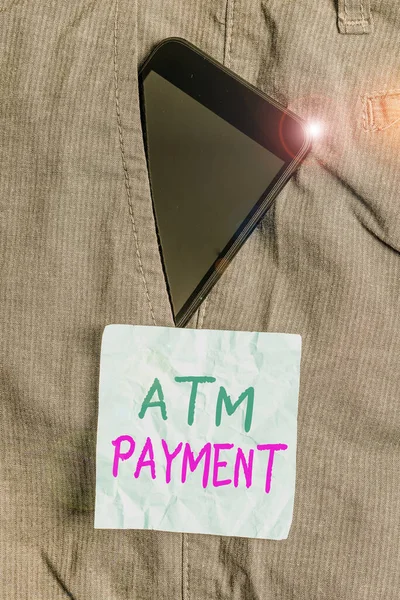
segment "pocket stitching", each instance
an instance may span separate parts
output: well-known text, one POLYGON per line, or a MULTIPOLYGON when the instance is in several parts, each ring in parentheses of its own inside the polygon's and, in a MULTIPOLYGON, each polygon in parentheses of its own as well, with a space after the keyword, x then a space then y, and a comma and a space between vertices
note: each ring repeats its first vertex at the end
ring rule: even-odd
POLYGON ((130 179, 125 156, 124 140, 123 135, 119 102, 118 66, 118 18, 119 0, 115 0, 114 27, 114 73, 115 95, 115 100, 117 121, 119 136, 119 140, 124 177, 126 191, 130 218, 132 225, 134 235, 136 251, 139 267, 151 315, 152 321, 155 327, 156 321, 154 312, 150 297, 141 257, 136 226, 133 210, 131 190, 130 179))
POLYGON ((396 123, 400 121, 400 117, 382 127, 378 127, 375 120, 375 115, 373 107, 373 100, 377 98, 385 98, 388 96, 400 96, 400 89, 395 90, 373 91, 365 95, 361 96, 363 107, 363 129, 370 132, 375 131, 382 131, 387 129, 391 127, 396 123))

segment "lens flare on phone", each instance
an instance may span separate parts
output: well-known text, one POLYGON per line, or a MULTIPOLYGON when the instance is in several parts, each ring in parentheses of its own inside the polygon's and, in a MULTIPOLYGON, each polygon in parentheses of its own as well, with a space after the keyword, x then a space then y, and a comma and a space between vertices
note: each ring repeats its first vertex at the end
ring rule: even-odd
POLYGON ((312 121, 308 122, 307 127, 308 131, 313 138, 318 138, 322 136, 323 132, 323 126, 321 122, 317 121, 312 121))
MULTIPOLYGON (((343 139, 343 130, 348 124, 347 114, 340 97, 331 97, 321 94, 313 94, 292 98, 288 104, 288 108, 303 119, 312 141, 312 150, 302 163, 302 168, 319 168, 323 166, 331 166, 342 159, 344 146, 343 139)), ((289 152, 290 140, 284 139, 283 132, 283 123, 285 119, 284 114, 280 122, 279 136, 281 143, 291 157, 294 152, 289 152)))

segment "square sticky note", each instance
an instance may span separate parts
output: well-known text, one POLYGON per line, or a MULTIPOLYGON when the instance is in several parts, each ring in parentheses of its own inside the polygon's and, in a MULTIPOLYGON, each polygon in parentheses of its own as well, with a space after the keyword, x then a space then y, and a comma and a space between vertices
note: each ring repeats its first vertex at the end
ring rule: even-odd
POLYGON ((101 348, 96 476, 95 528, 145 529, 259 538, 283 539, 288 536, 292 519, 295 488, 297 418, 301 349, 301 336, 292 334, 202 330, 130 325, 109 325, 104 329, 101 348))

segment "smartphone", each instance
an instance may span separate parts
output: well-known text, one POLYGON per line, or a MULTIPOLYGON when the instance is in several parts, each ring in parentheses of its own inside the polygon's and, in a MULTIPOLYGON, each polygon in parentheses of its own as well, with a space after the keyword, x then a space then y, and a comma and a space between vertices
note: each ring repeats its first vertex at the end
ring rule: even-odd
POLYGON ((185 326, 271 205, 274 199, 311 149, 311 137, 303 120, 292 112, 248 83, 188 41, 180 38, 167 38, 156 46, 139 70, 139 92, 143 136, 158 242, 175 325, 185 326))

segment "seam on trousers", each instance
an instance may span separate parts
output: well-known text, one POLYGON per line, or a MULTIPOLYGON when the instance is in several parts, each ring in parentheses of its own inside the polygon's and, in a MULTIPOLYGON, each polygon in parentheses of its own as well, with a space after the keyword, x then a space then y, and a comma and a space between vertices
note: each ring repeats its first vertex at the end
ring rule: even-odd
POLYGON ((119 102, 118 60, 118 18, 119 0, 115 0, 114 29, 114 71, 115 93, 116 110, 121 156, 127 197, 130 217, 133 230, 137 257, 140 271, 150 311, 153 324, 156 325, 155 317, 149 294, 140 253, 137 231, 133 211, 131 189, 129 174, 125 157, 124 142, 119 102))
POLYGON ((224 65, 230 68, 231 53, 232 47, 233 30, 234 16, 235 4, 235 0, 227 0, 226 10, 225 33, 225 38, 224 61, 224 65))
POLYGON ((343 34, 366 34, 373 31, 373 23, 370 8, 370 0, 338 0, 338 24, 339 32, 343 34))
POLYGON ((188 534, 182 533, 181 536, 181 546, 182 558, 181 562, 182 576, 182 600, 189 600, 189 547, 188 534))

